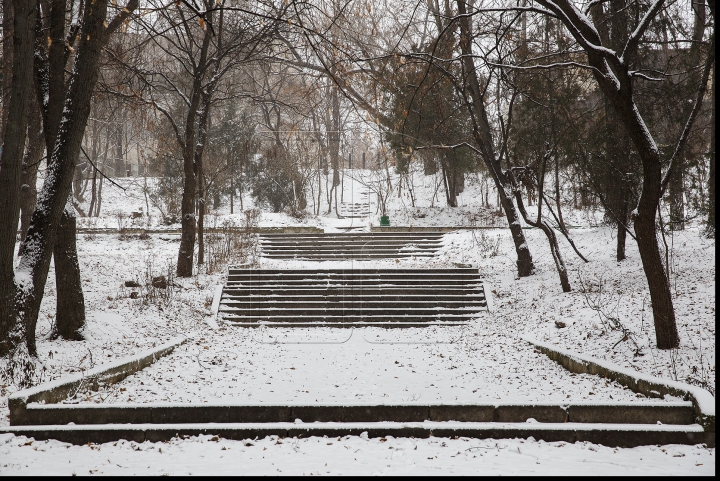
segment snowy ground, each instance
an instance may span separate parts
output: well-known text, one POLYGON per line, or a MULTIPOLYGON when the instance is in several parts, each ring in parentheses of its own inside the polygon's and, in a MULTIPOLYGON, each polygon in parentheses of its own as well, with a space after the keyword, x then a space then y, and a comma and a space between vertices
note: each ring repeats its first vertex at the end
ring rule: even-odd
POLYGON ((599 475, 685 476, 690 475, 713 475, 715 471, 715 450, 696 446, 646 446, 629 449, 618 449, 587 443, 546 442, 529 440, 458 439, 434 438, 425 439, 389 438, 364 439, 357 436, 338 438, 279 439, 273 436, 258 440, 232 441, 205 436, 171 440, 167 443, 137 443, 124 441, 88 446, 73 446, 55 441, 33 441, 24 437, 0 437, 0 473, 32 475, 131 475, 350 475, 599 475))
MULTIPOLYGON (((193 339, 163 360, 119 384, 99 393, 82 393, 73 402, 231 401, 240 402, 324 402, 477 401, 643 400, 630 391, 596 377, 570 374, 520 340, 523 334, 651 375, 715 388, 715 241, 705 240, 694 227, 668 238, 672 285, 682 348, 667 353, 656 349, 646 284, 634 241, 628 239, 628 260, 618 263, 614 261, 615 242, 612 229, 597 226, 597 215, 568 210, 569 223, 583 227, 570 232, 589 263, 582 262, 563 239, 560 245, 570 272, 573 293, 562 293, 543 233, 537 230, 525 230, 536 267, 536 275, 516 279, 513 243, 505 228, 447 233, 441 255, 431 260, 376 261, 370 265, 409 267, 450 267, 457 263, 476 265, 493 293, 494 312, 482 315, 469 327, 395 331, 364 330, 264 331, 224 327, 214 329, 206 322, 215 286, 223 282, 223 272, 202 273, 192 279, 178 280, 170 290, 124 288, 125 280, 144 281, 156 275, 172 273, 178 247, 177 236, 162 234, 119 240, 117 235, 79 235, 78 245, 88 318, 85 342, 48 341, 55 308, 54 274, 52 268, 38 326, 38 346, 45 368, 37 380, 50 380, 124 357, 180 334, 193 339), (628 331, 627 340, 609 318, 616 318, 628 331)), ((323 439, 251 441, 254 446, 223 440, 215 443, 204 437, 154 444, 124 443, 73 447, 57 442, 31 442, 21 437, 0 438, 0 473, 150 473, 237 474, 238 464, 217 462, 230 451, 242 451, 242 473, 324 474, 331 473, 384 474, 446 473, 535 474, 657 474, 714 473, 714 449, 678 446, 609 449, 601 446, 514 440, 364 440, 354 436, 339 441, 323 439)), ((416 208, 411 209, 407 198, 392 197, 388 209, 393 225, 468 225, 492 214, 472 202, 479 186, 469 182, 458 209, 445 208, 437 201, 430 207, 433 182, 427 179, 416 182, 416 208)), ((124 192, 104 187, 103 216, 98 220, 79 219, 82 226, 158 226, 159 215, 132 220, 127 215, 146 204, 137 186, 124 192)), ((371 219, 306 218, 304 224, 325 227, 378 224, 371 204, 371 219)), ((8 425, 7 397, 18 388, 11 384, 0 384, 0 424, 8 425)), ((286 215, 262 213, 261 225, 297 225, 301 222, 286 215)), ((218 224, 230 218, 240 224, 242 214, 230 217, 225 207, 210 217, 218 224)), ((259 260, 261 267, 298 267, 298 263, 259 260)), ((345 194, 349 199, 360 186, 347 182, 345 194)), ((318 263, 311 266, 335 267, 336 263, 318 263)))

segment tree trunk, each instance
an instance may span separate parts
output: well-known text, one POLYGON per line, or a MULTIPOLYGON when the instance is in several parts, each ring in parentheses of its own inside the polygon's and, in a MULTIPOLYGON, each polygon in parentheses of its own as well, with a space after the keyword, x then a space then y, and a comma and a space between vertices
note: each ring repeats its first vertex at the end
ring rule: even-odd
POLYGON ((626 197, 622 203, 618 213, 617 232, 617 239, 616 260, 619 262, 626 259, 626 246, 627 232, 626 227, 628 223, 629 215, 629 203, 626 193, 626 197))
POLYGON ((57 301, 55 334, 66 340, 83 340, 82 331, 85 325, 85 309, 76 244, 76 217, 69 197, 67 204, 61 218, 54 250, 54 258, 56 282, 57 301))
POLYGON ((196 223, 194 208, 194 202, 197 183, 192 160, 184 159, 184 182, 181 206, 181 239, 177 263, 177 277, 191 277, 193 268, 193 259, 195 239, 196 223))
POLYGON ((22 255, 25 237, 26 237, 31 217, 37 202, 37 176, 39 165, 42 159, 45 149, 44 135, 42 125, 42 120, 35 95, 31 95, 30 102, 34 105, 29 114, 28 123, 28 144, 23 162, 21 188, 20 192, 21 224, 20 246, 18 251, 18 255, 22 255))
POLYGON ((677 158, 677 164, 671 173, 668 185, 668 192, 670 212, 669 221, 669 225, 670 229, 680 231, 684 230, 685 224, 684 220, 685 216, 684 189, 684 177, 685 163, 682 158, 677 158))
MULTIPOLYGON (((716 145, 715 141, 716 129, 711 127, 711 136, 709 156, 708 196, 708 215, 706 223, 706 235, 711 238, 715 238, 715 182, 716 160, 716 145)), ((711 126, 716 125, 715 106, 716 76, 715 78, 715 64, 713 64, 712 79, 711 126)))
MULTIPOLYGON (((509 183, 502 171, 492 141, 492 131, 484 105, 482 92, 473 61, 470 20, 467 16, 463 16, 460 20, 460 43, 463 56, 462 62, 465 79, 472 102, 468 107, 473 121, 473 136, 481 152, 484 161, 494 181, 500 200, 500 204, 504 210, 514 242, 517 256, 518 275, 522 277, 531 275, 534 270, 532 258, 511 196, 509 183)), ((459 15, 466 15, 466 2, 462 0, 457 0, 459 15)))
POLYGON ((203 178, 202 167, 199 168, 198 183, 199 187, 198 194, 198 228, 197 232, 198 242, 198 265, 204 264, 204 228, 205 206, 205 194, 203 178))
MULTIPOLYGON (((176 272, 178 277, 191 277, 193 273, 193 260, 196 229, 195 206, 195 199, 198 182, 197 164, 198 160, 198 135, 203 133, 196 127, 196 119, 202 99, 202 79, 205 69, 212 32, 212 28, 207 28, 203 37, 199 60, 196 65, 204 68, 195 67, 193 82, 190 97, 190 103, 185 123, 185 132, 181 144, 183 151, 183 162, 184 182, 181 206, 181 241, 179 249, 176 272)), ((205 128, 204 121, 201 117, 199 129, 205 128)), ((205 107, 202 116, 207 114, 208 107, 205 107)))
MULTIPOLYGON (((54 246, 57 238, 58 226, 70 194, 74 172, 90 111, 91 97, 98 77, 98 62, 107 37, 104 25, 107 9, 107 0, 95 0, 95 2, 86 4, 75 65, 60 126, 57 140, 49 162, 48 175, 43 187, 43 192, 38 198, 38 205, 32 217, 26 240, 26 254, 22 258, 17 270, 18 294, 18 307, 25 330, 28 352, 33 356, 37 355, 35 339, 35 328, 54 246)), ((137 7, 137 2, 132 0, 125 9, 128 13, 137 7)))
POLYGON ((562 257, 555 232, 542 217, 542 206, 544 201, 543 190, 546 159, 544 159, 542 164, 538 182, 538 213, 536 222, 531 220, 524 206, 521 195, 521 189, 514 180, 511 172, 508 176, 513 184, 513 189, 519 210, 525 222, 533 227, 540 228, 545 234, 548 240, 551 252, 560 280, 563 292, 570 292, 571 290, 566 266, 562 257))
MULTIPOLYGON (((15 329, 17 325, 17 313, 15 300, 14 263, 14 256, 20 208, 20 200, 22 165, 27 124, 27 108, 32 91, 34 32, 36 9, 36 2, 29 0, 4 0, 3 7, 5 42, 12 43, 12 75, 7 92, 9 96, 3 99, 3 120, 7 119, 2 134, 2 153, 0 159, 0 355, 4 355, 15 347, 22 339, 15 329), (8 31, 7 26, 12 20, 12 28, 8 31)), ((8 44, 5 54, 11 48, 8 44)), ((9 71, 3 70, 7 76, 9 71)))

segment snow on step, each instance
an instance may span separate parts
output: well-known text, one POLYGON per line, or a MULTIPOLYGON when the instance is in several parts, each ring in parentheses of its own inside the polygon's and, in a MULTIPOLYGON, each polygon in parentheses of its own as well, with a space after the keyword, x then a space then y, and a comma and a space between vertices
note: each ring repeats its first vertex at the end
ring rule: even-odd
POLYGON ((219 311, 222 320, 230 324, 243 327, 267 325, 288 326, 305 326, 309 325, 346 327, 363 326, 402 327, 417 327, 448 324, 461 325, 479 317, 488 308, 482 281, 476 269, 390 269, 318 270, 292 271, 252 269, 245 270, 232 268, 229 272, 228 281, 224 288, 219 311))
POLYGON ((442 245, 442 233, 436 232, 402 232, 400 233, 365 233, 357 234, 335 233, 287 234, 261 234, 260 241, 262 256, 269 258, 299 258, 317 260, 335 260, 339 259, 412 257, 419 256, 434 256, 442 245))

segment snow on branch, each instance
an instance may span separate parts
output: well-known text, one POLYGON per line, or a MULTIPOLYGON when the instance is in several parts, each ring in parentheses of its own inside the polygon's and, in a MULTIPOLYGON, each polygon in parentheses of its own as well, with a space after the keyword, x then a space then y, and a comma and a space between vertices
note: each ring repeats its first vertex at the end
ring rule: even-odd
POLYGON ((534 65, 528 66, 521 66, 496 63, 488 61, 487 64, 494 67, 507 68, 518 70, 525 70, 546 69, 575 67, 590 70, 602 74, 598 69, 592 66, 573 61, 561 62, 557 62, 549 64, 534 65))

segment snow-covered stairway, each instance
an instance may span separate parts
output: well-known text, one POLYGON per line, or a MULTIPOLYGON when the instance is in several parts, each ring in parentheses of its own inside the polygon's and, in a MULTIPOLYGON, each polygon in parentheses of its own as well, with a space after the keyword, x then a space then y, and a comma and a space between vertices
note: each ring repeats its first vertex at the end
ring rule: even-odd
POLYGON ((463 325, 488 307, 482 282, 476 269, 463 268, 443 269, 335 269, 296 270, 242 269, 230 268, 227 282, 222 293, 219 312, 223 320, 234 325, 247 327, 268 326, 305 327, 321 326, 342 327, 365 326, 400 327, 422 327, 430 325, 463 325))
POLYGON ((266 258, 281 259, 300 259, 317 261, 349 259, 372 259, 434 256, 442 245, 442 232, 373 232, 371 233, 295 233, 260 234, 261 255, 266 258))
POLYGON ((657 403, 639 402, 605 405, 594 403, 568 403, 561 405, 549 403, 514 404, 431 404, 411 403, 386 405, 368 404, 250 404, 234 403, 212 404, 114 404, 80 405, 31 403, 21 409, 11 405, 11 427, 0 427, 0 434, 10 432, 39 440, 54 439, 75 444, 102 443, 124 439, 139 442, 167 441, 174 437, 204 434, 242 440, 268 436, 294 437, 359 435, 374 438, 387 436, 425 438, 429 437, 506 438, 533 438, 546 441, 589 442, 612 446, 631 447, 652 444, 715 444, 714 432, 705 432, 702 426, 695 424, 692 402, 657 403))

